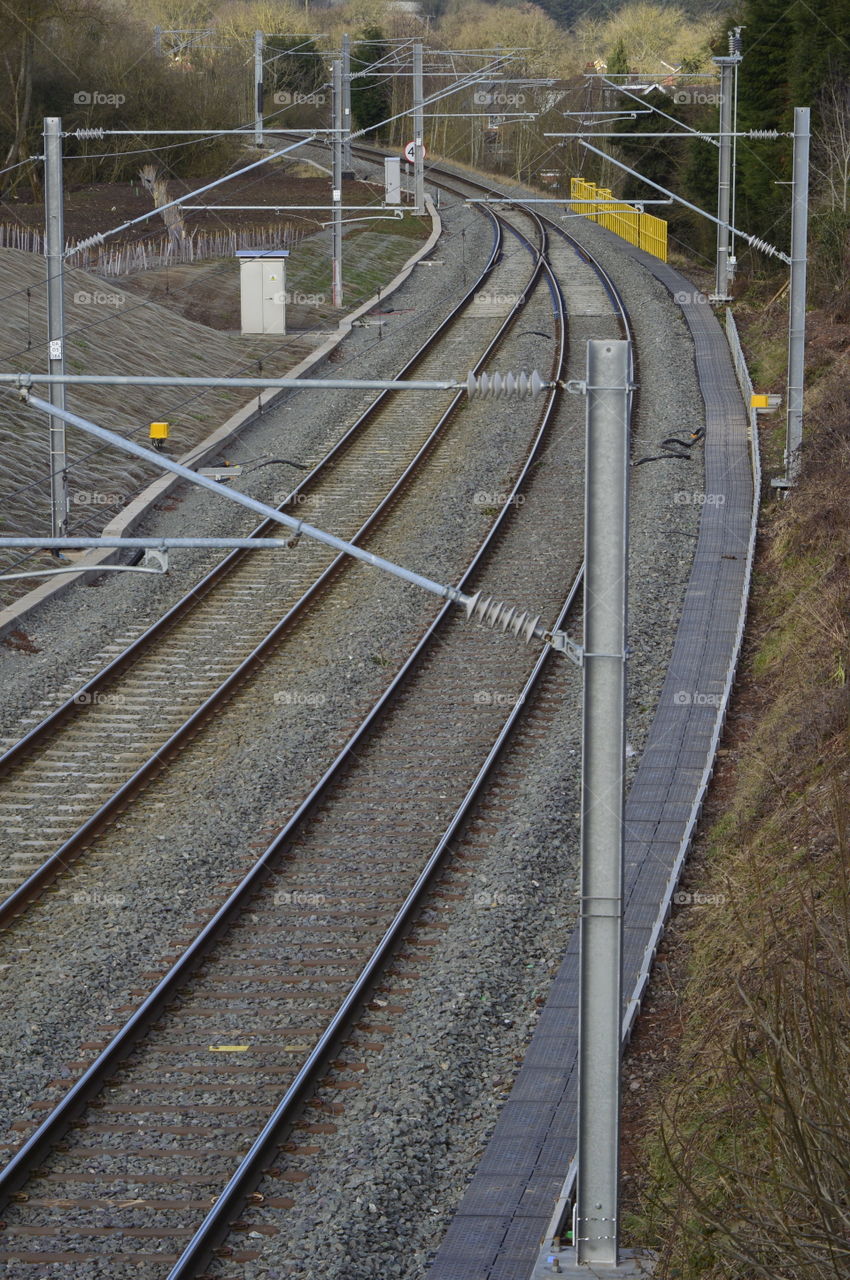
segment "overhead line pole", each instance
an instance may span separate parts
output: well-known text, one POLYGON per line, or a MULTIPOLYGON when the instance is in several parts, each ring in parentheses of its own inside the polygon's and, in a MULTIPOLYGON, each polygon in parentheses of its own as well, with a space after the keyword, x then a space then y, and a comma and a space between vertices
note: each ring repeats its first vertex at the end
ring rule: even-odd
POLYGON ((414 198, 415 212, 421 213, 425 210, 424 195, 424 114, 423 55, 422 40, 415 40, 413 46, 413 111, 414 153, 414 198))
POLYGON ((623 905, 623 840, 629 440, 631 349, 628 341, 591 340, 587 352, 587 473, 585 503, 584 666, 581 876, 577 1197, 574 1241, 577 1266, 618 1266, 619 1214, 618 1208, 621 1027, 621 965, 623 905))
POLYGON ((343 130, 342 61, 334 60, 332 64, 332 85, 333 118, 334 124, 332 162, 332 304, 335 308, 341 308, 343 299, 342 280, 342 182, 343 160, 343 130))
POLYGON ((730 242, 732 170, 732 126, 734 70, 739 59, 735 57, 717 57, 712 60, 720 68, 720 98, 718 183, 716 261, 716 280, 713 301, 730 301, 730 242))
POLYGON ((808 209, 809 182, 810 109, 797 107, 794 116, 794 134, 789 322, 786 448, 785 452, 786 482, 793 485, 798 480, 803 432, 803 402, 805 363, 808 209))
POLYGON ((255 146, 263 147, 264 101, 264 33, 258 29, 254 34, 254 100, 255 122, 254 138, 255 146))
POLYGON ((351 43, 349 33, 344 33, 342 39, 342 84, 343 146, 342 169, 343 177, 350 179, 354 177, 352 165, 351 136, 352 122, 351 99, 351 43))
MULTIPOLYGON (((64 233, 61 117, 47 117, 44 122, 45 170, 45 228, 47 275, 48 345, 48 369, 50 374, 65 377, 64 347, 64 233)), ((61 537, 67 532, 68 518, 66 439, 65 421, 60 417, 51 416, 49 422, 49 454, 52 536, 61 537)), ((65 409, 65 387, 63 382, 50 383, 49 399, 58 410, 65 409)))
POLYGON ((734 274, 736 263, 735 239, 734 226, 736 218, 736 190, 737 156, 738 84, 740 63, 742 59, 742 40, 741 35, 742 27, 735 27, 730 34, 730 53, 739 57, 734 70, 732 91, 733 101, 732 180, 730 221, 733 229, 730 235, 730 265, 734 274))

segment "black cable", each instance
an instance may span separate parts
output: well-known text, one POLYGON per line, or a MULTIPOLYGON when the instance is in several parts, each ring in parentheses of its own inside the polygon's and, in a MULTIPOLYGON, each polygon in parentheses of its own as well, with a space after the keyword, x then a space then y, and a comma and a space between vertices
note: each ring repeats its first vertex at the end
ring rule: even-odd
POLYGON ((242 474, 246 475, 270 465, 285 465, 305 471, 310 469, 307 465, 296 462, 292 460, 281 458, 272 458, 265 461, 256 462, 255 465, 247 466, 242 463, 242 474))
POLYGON ((693 461, 693 447, 704 440, 705 428, 701 427, 691 433, 689 439, 684 439, 674 436, 669 436, 662 440, 661 445, 663 452, 657 455, 646 456, 636 461, 632 465, 636 467, 645 463, 662 460, 693 461))

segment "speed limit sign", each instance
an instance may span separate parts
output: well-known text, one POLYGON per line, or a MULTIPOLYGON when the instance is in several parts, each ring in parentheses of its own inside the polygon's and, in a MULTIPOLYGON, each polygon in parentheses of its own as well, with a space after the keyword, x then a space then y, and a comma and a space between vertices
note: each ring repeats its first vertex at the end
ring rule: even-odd
MULTIPOLYGON (((415 141, 411 141, 404 147, 404 156, 409 163, 414 163, 415 159, 415 141)), ((420 144, 422 157, 424 159, 427 153, 424 144, 420 144)))

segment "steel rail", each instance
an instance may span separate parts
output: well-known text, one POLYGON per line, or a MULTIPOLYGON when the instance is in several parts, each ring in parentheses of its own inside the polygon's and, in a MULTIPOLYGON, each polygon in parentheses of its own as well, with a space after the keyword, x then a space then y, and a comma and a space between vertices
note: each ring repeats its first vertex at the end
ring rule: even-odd
MULTIPOLYGON (((321 1038, 243 1160, 170 1273, 169 1280, 184 1280, 199 1274, 261 1176, 266 1159, 311 1086, 315 1071, 326 1061, 344 1028, 348 1026, 382 963, 386 960, 436 871, 449 844, 477 798, 526 704, 526 695, 533 690, 550 657, 547 649, 540 655, 524 687, 523 698, 511 709, 486 759, 395 918, 321 1038)), ((31 1168, 37 1165, 143 1033, 159 1016, 180 981, 188 977, 215 943, 216 937, 269 873, 272 859, 290 844, 296 824, 307 818, 353 751, 375 725, 452 608, 446 603, 357 731, 297 811, 241 883, 133 1016, 0 1176, 0 1204, 24 1182, 31 1168), (52 1121, 59 1126, 51 1139, 45 1134, 52 1121), (30 1149, 29 1168, 23 1168, 26 1149, 30 1149), (40 1139, 40 1154, 33 1150, 40 1139)), ((534 444, 510 496, 458 585, 463 586, 495 543, 506 522, 517 514, 514 501, 538 458, 559 394, 553 389, 534 444)), ((581 581, 580 569, 557 621, 560 626, 575 601, 581 581)), ((566 325, 561 331, 560 367, 565 359, 566 325)), ((546 264, 551 290, 560 295, 557 282, 546 264)), ((628 324, 624 306, 616 301, 623 323, 628 324)), ((554 229, 574 244, 560 226, 554 229)), ((606 276, 606 289, 614 290, 606 276)))
MULTIPOLYGON (((510 710, 491 749, 388 929, 297 1075, 168 1276, 168 1280, 189 1280, 200 1275, 263 1175, 265 1165, 293 1123, 305 1099, 361 1006, 373 981, 393 952, 421 899, 442 864, 446 852, 482 790, 552 655, 544 651, 538 658, 515 705, 510 710)), ((458 585, 462 589, 515 501, 542 447, 558 396, 552 396, 529 458, 484 546, 458 585)), ((447 602, 396 679, 400 681, 452 608, 447 602)), ((550 287, 560 303, 560 313, 564 318, 559 364, 563 369, 566 358, 566 315, 563 296, 553 272, 547 264, 550 287)), ((562 627, 575 602, 583 579, 583 565, 578 571, 555 625, 562 627)), ((285 827, 263 856, 269 858, 281 851, 292 838, 292 831, 285 827)), ((620 304, 621 317, 628 323, 624 307, 620 304)))
MULTIPOLYGON (((0 757, 0 777, 48 729, 69 713, 78 712, 83 695, 101 691, 104 684, 137 657, 142 649, 155 639, 185 612, 191 610, 225 574, 243 559, 242 551, 236 551, 222 559, 216 566, 112 661, 82 686, 59 707, 3 753, 0 757)), ((282 510, 293 502, 348 447, 389 392, 383 390, 319 462, 290 492, 277 509, 282 510)), ((407 372, 435 345, 444 330, 459 313, 495 266, 501 249, 501 233, 497 219, 493 218, 494 244, 486 266, 472 287, 411 360, 403 366, 401 373, 407 372)), ((248 535, 256 538, 273 529, 279 533, 279 526, 270 520, 262 520, 248 535)))
MULTIPOLYGON (((578 254, 598 275, 620 320, 624 337, 631 337, 627 310, 614 282, 604 268, 579 241, 557 222, 545 214, 534 211, 539 220, 571 245, 578 254)), ((428 163, 428 174, 440 176, 441 181, 435 181, 435 185, 447 187, 446 179, 461 187, 467 187, 493 197, 493 202, 497 204, 499 195, 506 195, 486 183, 456 172, 435 160, 428 163)), ((351 148, 362 158, 373 161, 395 153, 373 145, 358 143, 351 148)), ((320 149, 324 144, 320 140, 309 145, 320 149)), ((521 209, 525 207, 518 197, 516 208, 521 209)), ((463 194, 456 189, 453 194, 463 194)), ((530 197, 529 206, 535 202, 530 197)), ((528 206, 527 213, 533 212, 528 206)))
MULTIPOLYGON (((153 1025, 182 983, 190 976, 270 871, 273 860, 282 852, 335 780, 353 751, 360 745, 407 680, 417 660, 453 606, 446 602, 360 725, 272 843, 264 851, 233 892, 104 1049, 0 1173, 0 1209, 5 1205, 49 1154, 145 1032, 153 1025)), ((462 589, 493 545, 515 505, 510 500, 503 507, 459 581, 462 589)), ((558 387, 551 388, 541 424, 520 475, 510 494, 514 498, 539 452, 559 394, 558 387)), ((535 274, 549 269, 545 261, 545 234, 542 230, 543 242, 536 253, 535 274)), ((565 356, 565 340, 563 336, 556 365, 562 367, 565 356)), ((443 417, 447 417, 461 397, 457 396, 443 417)))
MULTIPOLYGON (((0 928, 6 925, 66 867, 113 815, 161 769, 167 760, 243 679, 247 677, 263 655, 289 629, 318 592, 340 568, 346 556, 339 554, 267 635, 185 721, 124 783, 0 904, 0 928)), ((0 757, 0 778, 66 720, 81 714, 94 698, 157 640, 166 629, 185 615, 240 563, 247 552, 237 550, 223 559, 214 569, 124 651, 0 757)), ((371 529, 431 450, 466 393, 459 391, 431 434, 388 493, 353 536, 354 543, 371 529)), ((493 217, 494 245, 484 271, 402 371, 407 372, 436 346, 496 266, 504 246, 501 224, 493 217)), ((291 491, 280 510, 293 502, 337 459, 369 423, 391 392, 383 391, 306 477, 291 491)), ((476 372, 499 343, 524 304, 519 299, 476 364, 476 372)), ((264 520, 251 532, 253 537, 280 530, 275 521, 264 520)), ((540 268, 538 263, 532 275, 532 282, 540 268)))

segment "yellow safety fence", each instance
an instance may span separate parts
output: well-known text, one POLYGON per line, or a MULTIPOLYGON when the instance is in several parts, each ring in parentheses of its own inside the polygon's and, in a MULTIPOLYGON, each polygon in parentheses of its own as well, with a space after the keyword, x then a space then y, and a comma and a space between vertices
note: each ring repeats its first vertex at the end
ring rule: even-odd
POLYGON ((632 244, 643 249, 666 262, 668 258, 666 221, 624 202, 606 203, 615 200, 610 189, 599 188, 593 183, 574 176, 571 180, 571 210, 587 217, 617 234, 632 244), (594 203, 577 203, 580 201, 590 201, 594 203))

